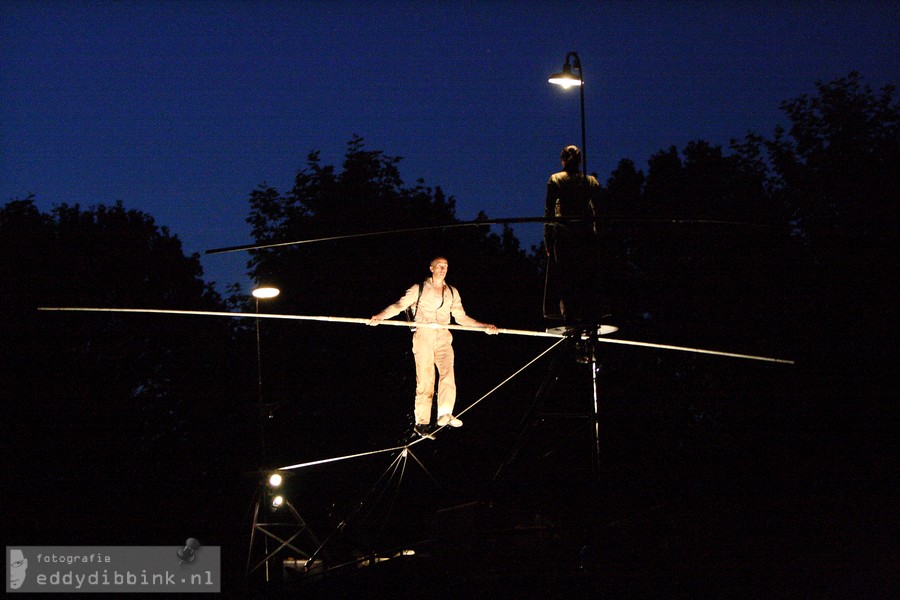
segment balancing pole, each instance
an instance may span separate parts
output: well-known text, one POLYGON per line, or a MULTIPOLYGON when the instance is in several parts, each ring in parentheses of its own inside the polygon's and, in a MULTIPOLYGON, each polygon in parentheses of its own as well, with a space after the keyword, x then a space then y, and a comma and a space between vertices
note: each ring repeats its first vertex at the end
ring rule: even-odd
MULTIPOLYGON (((200 316, 214 316, 236 318, 263 318, 348 323, 370 325, 372 319, 328 316, 317 316, 262 313, 261 314, 223 311, 201 311, 158 309, 67 307, 38 307, 39 311, 137 313, 200 316)), ((792 360, 696 348, 627 340, 615 338, 601 338, 594 336, 597 343, 608 343, 696 353, 793 365, 792 360)), ((486 332, 487 328, 435 323, 414 323, 397 320, 383 320, 377 324, 382 325, 409 327, 422 327, 442 329, 486 332)), ((498 328, 497 334, 560 338, 572 335, 572 331, 559 328, 548 331, 540 331, 498 328)), ((602 324, 595 333, 602 335, 615 332, 618 328, 602 324)), ((582 333, 582 340, 586 336, 591 337, 589 333, 582 333)))

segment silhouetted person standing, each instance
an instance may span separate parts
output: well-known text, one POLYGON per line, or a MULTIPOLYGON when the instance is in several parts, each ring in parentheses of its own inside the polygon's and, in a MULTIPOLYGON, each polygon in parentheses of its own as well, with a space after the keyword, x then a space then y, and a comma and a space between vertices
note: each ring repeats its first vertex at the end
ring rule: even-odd
POLYGON ((575 323, 600 316, 600 309, 595 307, 596 253, 596 222, 589 218, 597 215, 600 184, 593 175, 585 178, 581 171, 581 152, 575 145, 568 145, 561 152, 562 171, 552 174, 548 182, 544 217, 589 217, 584 220, 565 220, 544 225, 544 239, 549 260, 544 313, 547 318, 561 318, 568 322, 575 323), (558 297, 558 314, 554 304, 558 297))

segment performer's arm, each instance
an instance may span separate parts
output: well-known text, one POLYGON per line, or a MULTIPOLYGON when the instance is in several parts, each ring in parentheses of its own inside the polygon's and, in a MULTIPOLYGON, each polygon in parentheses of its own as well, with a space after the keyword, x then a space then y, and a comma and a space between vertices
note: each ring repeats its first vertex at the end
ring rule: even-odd
POLYGON ((483 323, 471 317, 466 314, 459 296, 458 291, 454 296, 453 302, 451 308, 451 314, 456 323, 463 326, 484 328, 489 335, 494 335, 498 333, 496 325, 483 323))
POLYGON ((379 324, 382 320, 391 318, 404 311, 416 301, 418 297, 418 285, 412 285, 398 301, 390 305, 377 314, 372 316, 368 324, 374 326, 379 324))

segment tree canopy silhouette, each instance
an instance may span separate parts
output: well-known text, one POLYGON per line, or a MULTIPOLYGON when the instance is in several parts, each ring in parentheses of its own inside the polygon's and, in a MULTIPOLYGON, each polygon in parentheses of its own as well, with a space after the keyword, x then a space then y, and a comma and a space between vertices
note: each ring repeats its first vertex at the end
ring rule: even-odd
POLYGON ((246 384, 234 362, 234 325, 226 320, 184 319, 135 314, 38 312, 38 307, 98 307, 224 310, 224 302, 203 279, 198 255, 184 256, 180 240, 142 211, 126 209, 121 202, 86 209, 61 203, 46 214, 38 211, 32 198, 8 202, 0 211, 0 251, 6 258, 0 266, 0 308, 11 317, 0 320, 3 370, 0 378, 12 430, 3 440, 20 450, 10 465, 14 476, 34 487, 23 501, 32 501, 37 491, 47 491, 48 503, 66 496, 65 481, 76 487, 68 495, 68 510, 85 510, 105 494, 134 495, 154 481, 214 477, 235 466, 235 455, 210 451, 224 440, 231 439, 230 448, 237 449, 244 438, 242 420, 230 417, 240 406, 239 389, 254 381, 250 372, 246 384))
POLYGON ((766 151, 773 170, 773 192, 790 212, 795 231, 803 243, 804 268, 797 313, 805 332, 813 361, 822 368, 815 389, 846 425, 863 417, 867 427, 897 409, 885 379, 895 368, 882 350, 893 345, 894 307, 898 294, 896 267, 897 225, 900 220, 900 110, 893 84, 876 91, 856 72, 829 82, 816 82, 816 96, 804 95, 781 104, 791 121, 790 127, 777 129, 773 140, 754 140, 766 151), (850 414, 845 414, 847 397, 856 399, 850 414))
MULTIPOLYGON (((503 307, 491 293, 480 293, 492 289, 494 274, 503 272, 514 293, 535 297, 536 263, 529 260, 511 231, 505 226, 499 235, 484 227, 381 236, 255 251, 249 265, 251 275, 258 281, 277 280, 288 292, 284 299, 293 309, 346 316, 369 316, 394 299, 409 285, 426 275, 428 263, 437 254, 445 254, 451 262, 450 280, 460 285, 472 299, 473 310, 485 315, 502 313, 505 319, 520 320, 529 316, 503 307), (355 292, 347 293, 347 285, 355 292)), ((440 187, 430 188, 420 180, 413 186, 405 185, 399 173, 400 158, 385 155, 382 151, 366 150, 363 137, 352 137, 340 172, 332 165, 322 165, 318 151, 309 153, 306 167, 296 175, 293 189, 286 194, 264 185, 250 194, 250 222, 255 240, 261 244, 348 234, 457 224, 454 197, 447 197, 440 187)))

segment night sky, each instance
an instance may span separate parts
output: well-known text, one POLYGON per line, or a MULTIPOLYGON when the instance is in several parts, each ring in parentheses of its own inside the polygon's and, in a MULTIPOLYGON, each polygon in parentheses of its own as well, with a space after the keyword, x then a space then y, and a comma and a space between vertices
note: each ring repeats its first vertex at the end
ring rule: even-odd
MULTIPOLYGON (((339 165, 352 135, 365 137, 367 149, 403 157, 401 173, 408 186, 420 178, 457 199, 457 217, 468 220, 483 210, 492 218, 540 215, 547 176, 557 168, 560 147, 581 141, 578 94, 547 84, 547 76, 560 70, 568 50, 579 53, 586 77, 587 165, 604 182, 620 159, 629 157, 642 169, 653 152, 701 138, 722 146, 751 130, 771 138, 777 123, 787 124, 778 103, 814 91, 815 80, 830 81, 857 69, 874 88, 896 82, 900 73, 900 4, 893 2, 593 2, 219 2, 189 1, 51 2, 6 0, 0 4, 0 192, 3 203, 33 193, 42 211, 62 202, 90 207, 122 200, 126 207, 145 211, 183 240, 186 253, 253 242, 246 222, 249 193, 263 182, 287 193, 310 151, 321 150, 323 163, 339 165)), ((244 277, 244 253, 202 257, 206 277, 223 287, 244 277)), ((526 250, 539 239, 537 225, 515 229, 526 250)))

